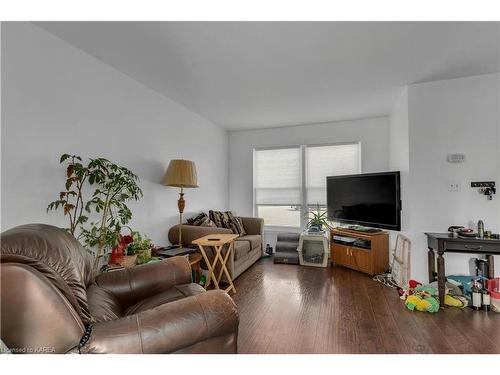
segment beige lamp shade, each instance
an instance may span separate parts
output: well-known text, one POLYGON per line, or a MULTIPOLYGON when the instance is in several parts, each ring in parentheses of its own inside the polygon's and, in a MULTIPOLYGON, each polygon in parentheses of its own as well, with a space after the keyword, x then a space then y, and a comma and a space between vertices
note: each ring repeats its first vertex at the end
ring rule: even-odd
POLYGON ((187 160, 175 159, 171 160, 167 169, 164 179, 164 185, 169 186, 185 188, 194 188, 198 187, 197 175, 196 168, 194 162, 187 160))

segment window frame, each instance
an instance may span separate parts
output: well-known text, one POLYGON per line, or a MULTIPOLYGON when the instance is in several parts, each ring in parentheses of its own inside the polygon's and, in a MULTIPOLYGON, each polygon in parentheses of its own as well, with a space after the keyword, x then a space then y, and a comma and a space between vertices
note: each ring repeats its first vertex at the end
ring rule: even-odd
MULTIPOLYGON (((300 207, 300 223, 298 227, 292 226, 284 226, 268 224, 263 226, 266 230, 281 231, 279 230, 292 231, 299 231, 305 227, 306 221, 305 217, 309 209, 312 205, 307 205, 307 158, 306 156, 307 148, 332 146, 351 145, 359 145, 359 158, 358 162, 359 166, 359 173, 362 173, 362 141, 347 141, 345 142, 314 143, 308 144, 299 144, 272 146, 258 147, 253 148, 252 153, 252 166, 253 170, 252 181, 253 203, 253 215, 256 216, 258 212, 258 205, 256 203, 256 189, 255 185, 256 175, 255 160, 257 151, 274 150, 296 148, 300 148, 300 157, 299 162, 301 186, 300 191, 301 202, 300 207)), ((267 204, 261 206, 283 206, 283 204, 267 204)))

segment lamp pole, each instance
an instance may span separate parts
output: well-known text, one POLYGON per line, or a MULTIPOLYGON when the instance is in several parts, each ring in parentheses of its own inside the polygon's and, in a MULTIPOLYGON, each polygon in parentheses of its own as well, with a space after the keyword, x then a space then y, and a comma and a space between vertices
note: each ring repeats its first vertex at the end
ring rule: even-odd
POLYGON ((183 213, 185 206, 185 202, 184 197, 183 188, 181 185, 180 197, 178 200, 178 209, 180 214, 179 231, 179 248, 182 248, 182 227, 183 213))

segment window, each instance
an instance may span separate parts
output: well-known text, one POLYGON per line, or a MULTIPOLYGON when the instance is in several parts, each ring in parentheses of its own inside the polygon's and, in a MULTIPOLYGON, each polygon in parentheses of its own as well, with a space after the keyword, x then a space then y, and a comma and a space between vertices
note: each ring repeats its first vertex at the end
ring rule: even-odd
POLYGON ((300 223, 301 179, 301 151, 300 147, 294 147, 292 148, 286 148, 263 150, 256 150, 254 154, 254 186, 255 202, 257 209, 257 216, 264 218, 266 225, 272 225, 298 227, 300 223))
POLYGON ((265 149, 254 149, 254 191, 255 215, 264 218, 265 225, 291 227, 299 228, 305 224, 304 217, 309 207, 319 204, 321 210, 326 210, 326 176, 353 174, 361 172, 360 157, 360 143, 324 145, 305 145, 285 148, 265 149))
POLYGON ((308 205, 315 205, 318 203, 322 206, 326 207, 326 177, 329 176, 355 174, 360 173, 360 150, 359 143, 354 144, 331 145, 321 146, 310 146, 306 147, 306 193, 308 205))

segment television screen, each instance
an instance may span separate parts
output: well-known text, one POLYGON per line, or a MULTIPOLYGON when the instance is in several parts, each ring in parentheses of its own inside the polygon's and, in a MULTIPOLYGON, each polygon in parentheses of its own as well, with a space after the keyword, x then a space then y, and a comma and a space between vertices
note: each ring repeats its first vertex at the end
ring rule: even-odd
POLYGON ((356 224, 372 227, 394 230, 400 230, 400 212, 401 208, 400 201, 400 172, 386 172, 384 173, 378 173, 338 176, 327 177, 327 202, 328 216, 329 220, 345 223, 356 224))

